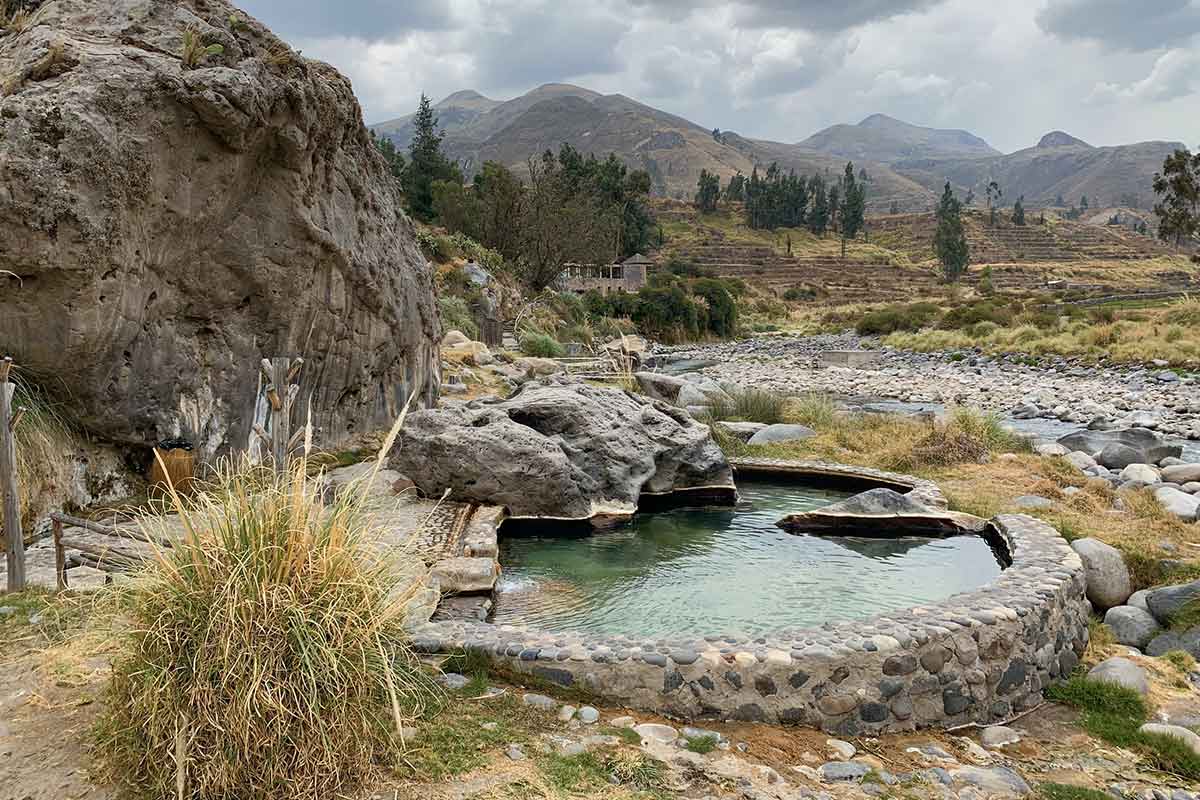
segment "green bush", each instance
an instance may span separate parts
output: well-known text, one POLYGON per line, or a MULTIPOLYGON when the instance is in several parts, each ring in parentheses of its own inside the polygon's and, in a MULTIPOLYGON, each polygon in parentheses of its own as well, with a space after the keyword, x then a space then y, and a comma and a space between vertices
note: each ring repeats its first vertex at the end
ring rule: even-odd
POLYGON ((893 305, 868 312, 861 318, 856 326, 856 331, 861 335, 883 335, 900 331, 917 331, 929 325, 940 314, 940 309, 932 303, 916 303, 907 305, 893 305))
POLYGON ((723 281, 716 279, 704 278, 695 281, 691 287, 694 294, 704 299, 708 306, 707 327, 714 335, 723 338, 728 338, 734 335, 737 325, 738 310, 734 298, 723 281))
POLYGON ((540 333, 526 333, 520 340, 520 348, 522 352, 530 356, 548 358, 560 358, 566 355, 566 351, 562 344, 551 335, 540 333))
POLYGON ((633 313, 633 318, 640 330, 649 335, 666 340, 684 340, 698 337, 701 327, 700 310, 680 285, 658 287, 645 287, 639 291, 637 305, 633 313))
POLYGON ((982 322, 990 322, 998 326, 1007 327, 1013 321, 1013 313, 1011 309, 1005 306, 990 302, 981 302, 955 308, 943 316, 940 322, 940 327, 949 330, 970 328, 982 322))
POLYGON ((457 329, 472 339, 477 339, 479 335, 478 325, 475 321, 465 300, 460 297, 449 295, 438 296, 438 306, 444 332, 457 329))
POLYGON ((795 286, 787 289, 782 296, 784 300, 790 302, 797 302, 814 300, 817 296, 816 290, 807 286, 795 286))

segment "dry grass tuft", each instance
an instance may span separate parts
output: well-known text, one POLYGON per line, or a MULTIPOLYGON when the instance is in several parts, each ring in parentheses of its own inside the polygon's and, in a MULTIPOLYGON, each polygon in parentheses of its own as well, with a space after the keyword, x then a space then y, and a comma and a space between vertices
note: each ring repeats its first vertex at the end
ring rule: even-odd
POLYGON ((396 759, 400 723, 417 715, 436 690, 407 646, 402 626, 405 606, 414 587, 397 584, 389 564, 369 546, 365 486, 327 503, 301 458, 287 475, 242 464, 229 466, 190 499, 172 492, 169 505, 179 516, 186 534, 178 547, 166 551, 121 593, 133 625, 115 661, 105 714, 97 728, 97 754, 102 773, 127 796, 207 798, 326 798, 351 794, 396 759))
POLYGON ((17 476, 23 533, 28 537, 32 531, 33 523, 53 507, 60 504, 68 491, 73 469, 74 438, 70 427, 51 401, 35 386, 13 374, 10 378, 15 384, 13 408, 24 407, 25 413, 15 431, 17 459, 17 476))

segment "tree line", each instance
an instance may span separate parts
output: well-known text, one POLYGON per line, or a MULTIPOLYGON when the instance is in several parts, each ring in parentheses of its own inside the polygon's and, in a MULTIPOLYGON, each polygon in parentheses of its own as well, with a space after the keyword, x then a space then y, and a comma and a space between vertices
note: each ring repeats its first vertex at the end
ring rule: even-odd
POLYGON ((488 160, 470 182, 465 184, 460 168, 442 153, 443 134, 438 131, 438 120, 428 98, 423 94, 413 122, 415 128, 407 162, 386 137, 375 140, 401 185, 410 214, 421 221, 439 223, 455 234, 459 232, 500 253, 530 287, 538 291, 555 281, 566 263, 610 263, 646 249, 654 222, 645 203, 651 188, 651 176, 644 170, 630 170, 612 153, 603 161, 590 154, 585 156, 565 142, 557 153, 550 150, 527 161, 525 181, 503 164, 488 160))

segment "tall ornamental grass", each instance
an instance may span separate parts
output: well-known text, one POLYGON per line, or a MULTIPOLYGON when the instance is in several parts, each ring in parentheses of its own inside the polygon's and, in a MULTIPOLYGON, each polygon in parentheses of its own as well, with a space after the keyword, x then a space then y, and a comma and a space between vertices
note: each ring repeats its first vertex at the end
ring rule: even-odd
MULTIPOLYGON (((228 466, 191 498, 171 491, 169 504, 185 528, 181 545, 164 551, 123 590, 133 626, 115 663, 105 711, 97 729, 97 754, 102 771, 126 796, 142 798, 278 798, 322 800, 352 794, 398 759, 402 722, 418 714, 435 689, 407 645, 402 626, 405 607, 415 587, 397 582, 398 572, 370 547, 365 485, 326 502, 319 481, 306 476, 302 459, 286 475, 244 464, 228 466)), ((398 421, 377 463, 400 429, 398 421)))

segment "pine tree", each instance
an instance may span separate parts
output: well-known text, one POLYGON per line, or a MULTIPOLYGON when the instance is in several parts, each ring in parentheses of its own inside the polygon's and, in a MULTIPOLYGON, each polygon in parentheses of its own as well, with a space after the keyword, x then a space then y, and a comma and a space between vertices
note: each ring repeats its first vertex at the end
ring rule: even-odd
POLYGON ((811 198, 811 210, 808 216, 808 225, 811 232, 817 235, 823 235, 829 225, 829 202, 824 180, 819 174, 812 176, 809 181, 809 190, 811 198))
POLYGON ((1021 195, 1014 205, 1012 217, 1014 225, 1023 226, 1026 224, 1025 212, 1023 204, 1024 195, 1021 195))
POLYGON ((842 245, 842 254, 845 255, 846 241, 854 239, 865 224, 865 184, 856 180, 852 162, 847 162, 842 183, 842 195, 840 215, 841 221, 842 245))
POLYGON ((937 227, 934 239, 934 249, 942 265, 945 278, 950 282, 955 282, 965 273, 969 258, 969 250, 961 218, 961 203, 954 195, 947 181, 937 211, 937 227))
POLYGON ((698 188, 695 201, 696 206, 701 212, 708 213, 716 211, 720 193, 719 177, 714 173, 709 173, 706 169, 702 169, 698 182, 698 188))
POLYGON ((410 147, 410 160, 405 169, 403 182, 411 213, 419 219, 430 221, 434 218, 433 197, 433 182, 442 180, 462 182, 462 176, 456 165, 450 162, 442 153, 441 146, 443 136, 438 130, 438 119, 428 97, 422 93, 419 106, 413 121, 415 131, 410 147))

